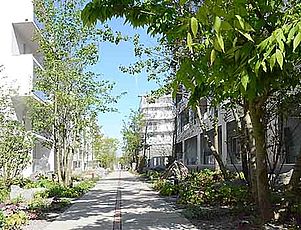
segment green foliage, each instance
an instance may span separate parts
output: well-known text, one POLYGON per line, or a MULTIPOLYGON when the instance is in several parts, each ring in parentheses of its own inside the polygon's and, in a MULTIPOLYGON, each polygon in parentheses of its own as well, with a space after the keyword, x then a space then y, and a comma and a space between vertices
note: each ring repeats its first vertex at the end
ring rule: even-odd
POLYGON ((7 217, 6 216, 4 228, 6 230, 15 230, 19 229, 28 222, 28 218, 25 212, 23 211, 19 211, 17 212, 12 214, 7 217))
POLYGON ((22 196, 18 196, 18 197, 11 199, 10 202, 12 204, 17 205, 21 203, 24 203, 25 200, 24 199, 22 196))
POLYGON ((34 199, 31 200, 28 204, 28 208, 31 210, 40 211, 44 211, 48 209, 49 209, 50 204, 49 203, 45 198, 38 194, 38 195, 35 196, 34 199))
POLYGON ((159 191, 162 196, 178 195, 177 203, 185 205, 202 205, 219 206, 221 205, 233 207, 243 207, 251 203, 250 194, 247 186, 240 181, 239 181, 234 177, 229 181, 224 181, 222 174, 218 172, 206 169, 198 173, 191 173, 186 177, 184 181, 180 181, 177 185, 168 180, 160 178, 154 181, 153 189, 159 191))
POLYGON ((53 133, 55 155, 57 156, 58 174, 59 182, 67 186, 71 184, 71 175, 72 155, 92 137, 91 133, 96 123, 97 112, 115 111, 114 106, 120 96, 112 96, 111 94, 114 84, 102 79, 101 76, 89 70, 91 65, 97 64, 98 58, 98 47, 99 41, 109 41, 117 43, 123 39, 119 32, 115 34, 107 27, 100 29, 83 27, 80 17, 80 11, 82 2, 51 0, 35 0, 34 3, 35 14, 39 22, 43 25, 36 37, 39 44, 41 54, 43 54, 43 69, 38 68, 35 70, 37 78, 35 86, 35 90, 44 92, 46 98, 50 99, 52 103, 40 103, 30 102, 34 105, 31 112, 33 123, 33 128, 39 132, 53 133))
POLYGON ((165 196, 169 196, 178 194, 178 186, 173 184, 171 181, 166 181, 162 186, 160 189, 160 195, 165 196))
POLYGON ((101 135, 98 135, 94 137, 93 144, 93 149, 95 157, 101 167, 114 169, 113 168, 114 163, 116 163, 116 152, 118 148, 118 140, 115 138, 111 138, 105 137, 101 135))
POLYGON ((6 218, 2 210, 0 210, 0 229, 4 229, 3 228, 5 224, 6 218))
POLYGON ((162 175, 163 174, 157 171, 151 170, 150 170, 146 172, 145 175, 145 176, 151 180, 151 181, 155 181, 159 179, 162 175))
POLYGON ((69 187, 59 184, 61 183, 53 182, 44 184, 44 185, 47 189, 48 190, 39 195, 43 197, 47 197, 68 198, 77 198, 81 196, 85 193, 91 188, 95 185, 95 181, 91 180, 88 180, 80 182, 73 187, 69 187))
POLYGON ((138 152, 141 148, 142 146, 142 142, 141 133, 143 125, 144 125, 143 114, 138 111, 131 111, 131 114, 130 114, 128 123, 124 123, 123 127, 121 132, 123 137, 123 156, 125 161, 129 164, 133 162, 134 162, 138 163, 139 159, 138 158, 138 152))
POLYGON ((0 191, 0 203, 4 203, 9 197, 9 192, 8 188, 1 188, 0 191))
POLYGON ((31 133, 25 129, 25 125, 20 122, 11 118, 13 107, 9 93, 4 90, 0 87, 0 168, 2 172, 2 177, 6 185, 9 186, 14 178, 19 176, 30 161, 30 155, 33 145, 33 137, 31 133))

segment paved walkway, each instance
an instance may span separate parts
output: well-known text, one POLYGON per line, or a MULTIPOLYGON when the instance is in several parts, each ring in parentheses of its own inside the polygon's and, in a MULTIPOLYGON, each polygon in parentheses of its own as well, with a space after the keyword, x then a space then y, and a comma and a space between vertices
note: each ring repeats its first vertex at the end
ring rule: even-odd
POLYGON ((187 229, 192 230, 197 229, 188 220, 183 217, 161 198, 153 190, 148 187, 146 183, 141 182, 137 177, 130 173, 125 171, 113 172, 103 179, 88 193, 80 199, 56 220, 48 225, 44 230, 113 230, 171 230, 175 229, 180 230, 187 229))

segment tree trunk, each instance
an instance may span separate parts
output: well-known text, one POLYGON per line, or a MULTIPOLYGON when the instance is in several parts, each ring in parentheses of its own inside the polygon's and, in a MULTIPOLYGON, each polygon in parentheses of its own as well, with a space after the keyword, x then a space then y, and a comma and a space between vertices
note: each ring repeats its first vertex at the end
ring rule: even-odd
MULTIPOLYGON (((219 138, 218 129, 218 122, 217 118, 218 114, 217 115, 217 110, 218 109, 214 108, 214 126, 213 128, 214 130, 213 145, 216 151, 217 151, 216 154, 218 154, 219 158, 222 160, 220 155, 218 151, 219 149, 219 145, 218 136, 219 138)), ((215 170, 219 171, 221 170, 220 165, 220 164, 215 158, 215 170)), ((223 165, 223 162, 222 163, 223 165)), ((224 175, 224 172, 223 173, 224 175)))
POLYGON ((244 175, 244 177, 247 182, 250 187, 251 185, 251 184, 249 176, 248 155, 248 139, 247 132, 246 115, 246 110, 244 110, 243 120, 242 118, 241 120, 237 111, 233 109, 233 115, 236 121, 238 129, 239 135, 239 140, 241 148, 240 151, 242 167, 242 171, 244 175))
POLYGON ((250 114, 253 127, 253 133, 255 141, 256 153, 256 173, 257 185, 258 203, 260 211, 262 221, 265 222, 271 219, 272 215, 271 205, 270 200, 270 193, 268 181, 267 160, 266 162, 267 154, 265 138, 265 127, 263 121, 264 111, 263 107, 263 103, 257 102, 250 105, 250 114))
POLYGON ((245 129, 247 141, 247 147, 249 151, 249 163, 248 161, 249 167, 249 180, 252 193, 254 201, 257 203, 258 199, 257 185, 256 172, 256 152, 255 141, 253 133, 253 128, 251 120, 250 113, 247 109, 245 112, 244 120, 246 127, 246 131, 245 129))
MULTIPOLYGON (((207 133, 207 129, 205 124, 204 123, 200 108, 199 106, 196 106, 197 113, 201 128, 203 132, 203 135, 208 145, 208 146, 212 153, 217 163, 217 164, 223 175, 223 176, 225 180, 228 176, 227 170, 222 160, 221 156, 218 151, 218 146, 214 146, 207 133)), ((217 139, 217 144, 218 142, 218 137, 217 139)), ((217 122, 216 125, 217 127, 217 122)))

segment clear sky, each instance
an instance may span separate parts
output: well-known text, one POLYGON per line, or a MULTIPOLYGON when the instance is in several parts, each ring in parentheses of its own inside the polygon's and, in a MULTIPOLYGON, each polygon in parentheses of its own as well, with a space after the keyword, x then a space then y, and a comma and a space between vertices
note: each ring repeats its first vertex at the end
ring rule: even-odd
MULTIPOLYGON (((154 82, 148 82, 145 74, 134 76, 122 73, 119 69, 119 66, 124 65, 128 65, 135 62, 133 46, 130 42, 122 42, 118 45, 107 43, 100 44, 100 62, 92 69, 97 73, 102 73, 104 79, 112 81, 116 83, 113 93, 118 94, 122 92, 128 92, 119 101, 117 105, 118 112, 114 113, 99 114, 99 122, 102 127, 102 131, 106 136, 118 138, 121 142, 122 138, 120 131, 123 123, 122 121, 127 119, 131 109, 138 110, 140 99, 138 96, 144 94, 152 89, 158 88, 154 82)), ((128 24, 124 25, 123 19, 114 19, 107 24, 115 31, 120 31, 125 35, 133 36, 135 34, 139 34, 141 42, 149 46, 153 46, 156 45, 156 39, 149 36, 144 29, 134 29, 128 24)))

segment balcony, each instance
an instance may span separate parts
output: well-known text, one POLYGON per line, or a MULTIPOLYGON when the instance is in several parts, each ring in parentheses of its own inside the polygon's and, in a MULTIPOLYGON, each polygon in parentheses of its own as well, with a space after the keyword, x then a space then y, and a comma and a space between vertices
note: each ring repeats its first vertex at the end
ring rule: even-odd
POLYGON ((12 56, 7 67, 8 73, 7 73, 10 78, 11 79, 9 83, 13 88, 16 92, 17 95, 22 96, 33 96, 40 100, 44 101, 48 100, 47 99, 44 93, 40 91, 34 91, 34 86, 36 79, 36 77, 34 73, 34 69, 37 68, 43 68, 39 61, 38 60, 35 55, 31 54, 23 54, 25 55, 12 56))
POLYGON ((38 54, 38 43, 34 39, 36 33, 40 33, 39 31, 42 26, 38 21, 34 13, 34 8, 31 0, 23 0, 18 2, 18 6, 17 8, 18 12, 14 12, 13 18, 12 19, 12 23, 14 32, 13 43, 13 49, 12 51, 13 55, 28 54, 34 54, 36 57, 38 54))

